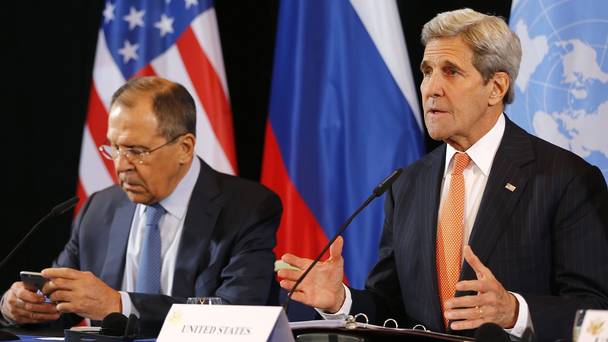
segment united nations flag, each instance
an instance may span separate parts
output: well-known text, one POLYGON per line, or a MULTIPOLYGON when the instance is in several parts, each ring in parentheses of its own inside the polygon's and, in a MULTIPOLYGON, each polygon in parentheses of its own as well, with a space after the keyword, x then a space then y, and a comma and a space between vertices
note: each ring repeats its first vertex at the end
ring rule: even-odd
POLYGON ((608 93, 608 2, 603 0, 567 0, 563 1, 543 0, 513 0, 510 26, 518 35, 522 44, 523 53, 520 73, 515 83, 516 96, 513 104, 507 107, 506 112, 510 118, 531 133, 562 147, 572 151, 603 170, 604 177, 608 178, 608 93))

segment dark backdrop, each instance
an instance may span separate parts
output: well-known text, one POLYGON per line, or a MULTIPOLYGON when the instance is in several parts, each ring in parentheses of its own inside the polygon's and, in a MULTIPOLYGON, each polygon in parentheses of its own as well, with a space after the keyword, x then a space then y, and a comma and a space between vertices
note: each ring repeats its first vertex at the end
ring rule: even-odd
MULTIPOLYGON (((0 257, 5 256, 33 224, 57 203, 69 198, 75 194, 81 138, 86 111, 98 27, 103 7, 103 0, 67 0, 32 2, 21 1, 0 11, 0 34, 4 71, 0 90, 2 101, 0 112, 4 121, 2 152, 3 168, 9 172, 4 178, 8 188, 2 208, 2 233, 0 237, 0 257)), ((250 1, 236 0, 216 0, 216 8, 234 119, 239 175, 254 180, 259 179, 271 75, 278 6, 279 0, 250 1)), ((398 3, 416 83, 420 82, 418 67, 423 52, 419 37, 421 26, 438 12, 464 7, 470 7, 482 12, 496 14, 508 18, 511 0, 403 0, 398 3)), ((0 273, 0 292, 17 279, 19 270, 37 271, 51 263, 69 237, 71 215, 66 215, 46 223, 0 273)), ((427 138, 427 146, 430 150, 438 144, 427 138)))

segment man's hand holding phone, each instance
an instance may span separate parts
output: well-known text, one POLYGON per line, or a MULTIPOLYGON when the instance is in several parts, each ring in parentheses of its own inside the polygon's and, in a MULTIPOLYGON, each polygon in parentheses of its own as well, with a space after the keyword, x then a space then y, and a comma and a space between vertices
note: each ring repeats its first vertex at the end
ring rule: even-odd
POLYGON ((58 319, 60 315, 55 304, 46 302, 44 294, 40 291, 47 281, 40 273, 23 271, 20 274, 22 281, 13 283, 10 289, 3 296, 2 301, 1 312, 5 319, 18 324, 23 324, 40 323, 58 319))

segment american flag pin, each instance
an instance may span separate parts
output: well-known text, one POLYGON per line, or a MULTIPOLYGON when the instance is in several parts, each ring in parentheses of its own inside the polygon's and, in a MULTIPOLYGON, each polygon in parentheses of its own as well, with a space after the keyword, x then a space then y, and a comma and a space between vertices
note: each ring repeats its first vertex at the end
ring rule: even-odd
POLYGON ((507 183, 505 186, 506 189, 512 192, 514 192, 516 190, 516 186, 512 185, 511 183, 507 183))

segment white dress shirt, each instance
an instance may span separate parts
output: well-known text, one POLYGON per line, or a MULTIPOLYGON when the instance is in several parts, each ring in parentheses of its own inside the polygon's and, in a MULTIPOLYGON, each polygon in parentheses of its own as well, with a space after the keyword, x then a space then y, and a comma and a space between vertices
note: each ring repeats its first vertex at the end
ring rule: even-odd
MULTIPOLYGON (((501 114, 494 127, 466 151, 471 159, 469 165, 464 169, 463 174, 465 181, 465 219, 463 241, 468 241, 471 234, 495 155, 504 134, 505 126, 504 114, 501 114)), ((519 303, 518 319, 513 329, 506 329, 510 334, 521 337, 526 327, 532 327, 527 303, 520 294, 513 293, 519 303)), ((439 213, 447 197, 451 179, 452 161, 454 154, 458 151, 448 144, 446 148, 446 158, 441 190, 441 195, 439 213)), ((346 297, 342 307, 336 314, 329 314, 316 310, 326 319, 344 319, 350 311, 352 304, 352 297, 349 288, 345 286, 346 297)))
MULTIPOLYGON (((186 214, 191 195, 199 175, 200 169, 200 161, 195 157, 189 170, 170 195, 159 202, 166 211, 165 215, 159 220, 159 227, 161 238, 161 269, 160 288, 162 294, 168 295, 172 294, 174 272, 186 214)), ((134 292, 138 270, 144 232, 146 206, 142 204, 137 204, 132 223, 127 246, 126 254, 125 267, 121 288, 122 313, 127 316, 133 313, 139 317, 139 313, 133 305, 127 292, 134 292)))

